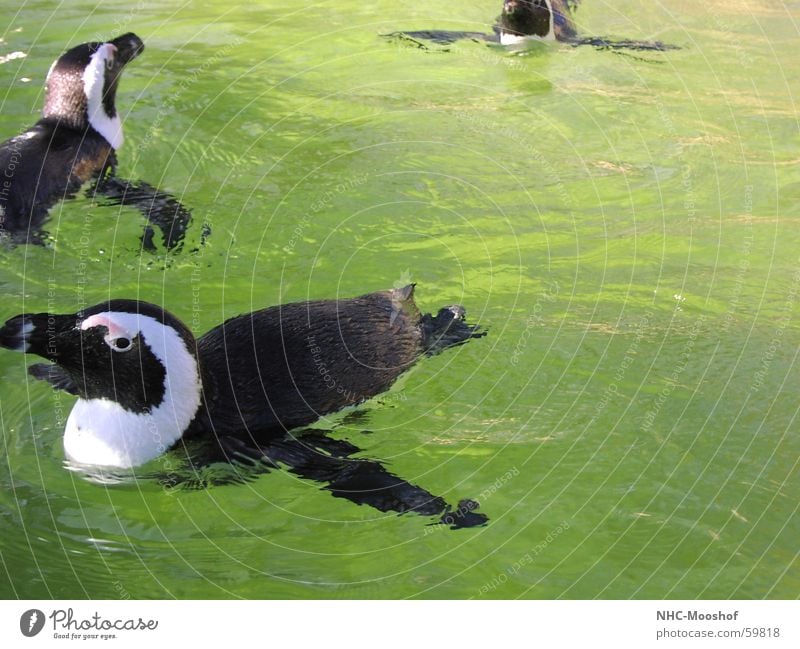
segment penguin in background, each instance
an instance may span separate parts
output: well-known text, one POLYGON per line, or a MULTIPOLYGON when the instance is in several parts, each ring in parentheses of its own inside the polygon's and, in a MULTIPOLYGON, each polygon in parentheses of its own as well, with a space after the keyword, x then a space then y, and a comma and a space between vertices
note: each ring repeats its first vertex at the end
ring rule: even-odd
POLYGON ((504 0, 502 11, 495 28, 501 44, 512 45, 527 40, 554 40, 570 42, 577 34, 572 16, 572 12, 577 4, 577 0, 504 0))
POLYGON ((588 45, 602 50, 665 51, 680 48, 657 41, 643 41, 628 39, 611 39, 603 37, 580 37, 573 16, 581 0, 504 0, 501 13, 493 27, 493 33, 437 30, 403 31, 388 33, 384 37, 408 41, 421 49, 429 49, 420 41, 426 41, 440 45, 447 45, 466 39, 512 46, 532 41, 559 42, 575 46, 588 45))
POLYGON ((16 243, 42 243, 45 235, 43 228, 50 208, 61 200, 73 197, 86 182, 95 181, 91 194, 106 196, 112 204, 132 205, 148 218, 148 226, 142 241, 145 248, 154 248, 151 223, 162 230, 164 245, 170 249, 180 246, 191 219, 191 213, 173 197, 145 183, 134 183, 116 177, 116 152, 123 144, 122 122, 115 103, 120 78, 125 66, 144 50, 144 44, 136 34, 128 33, 109 41, 84 43, 67 51, 52 64, 46 78, 44 106, 40 120, 22 133, 0 144, 0 232, 16 243))

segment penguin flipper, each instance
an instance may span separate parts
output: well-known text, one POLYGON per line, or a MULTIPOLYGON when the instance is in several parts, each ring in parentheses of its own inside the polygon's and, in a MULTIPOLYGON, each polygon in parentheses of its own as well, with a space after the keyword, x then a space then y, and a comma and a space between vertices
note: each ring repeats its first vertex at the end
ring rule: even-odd
POLYGON ((191 212, 175 197, 144 182, 134 182, 110 175, 99 178, 93 193, 102 195, 113 205, 123 205, 133 207, 146 217, 148 223, 142 241, 143 249, 154 251, 152 224, 158 227, 162 234, 163 243, 167 249, 172 250, 181 246, 192 219, 191 212))
POLYGON ((275 439, 256 444, 237 437, 221 436, 216 439, 217 444, 204 446, 203 455, 191 459, 191 471, 162 476, 161 482, 171 487, 202 488, 207 486, 248 482, 266 473, 282 468, 297 476, 322 484, 322 489, 328 491, 335 497, 345 499, 359 505, 367 505, 383 512, 414 513, 425 516, 439 516, 434 524, 447 524, 453 529, 485 525, 489 517, 476 511, 478 504, 471 500, 462 500, 455 509, 443 499, 389 472, 381 462, 372 459, 351 457, 361 450, 350 442, 329 437, 321 430, 314 429, 307 431, 300 430, 275 439), (214 463, 230 463, 231 468, 225 469, 214 463))
MULTIPOLYGON (((612 51, 616 53, 627 50, 632 51, 650 51, 663 52, 683 49, 679 46, 670 44, 659 41, 644 41, 632 39, 611 39, 603 37, 580 37, 573 36, 562 39, 574 47, 583 46, 590 46, 600 50, 612 51)), ((650 61, 647 59, 639 59, 645 61, 650 61)))
MULTIPOLYGON (((419 486, 410 483, 386 470, 382 463, 366 459, 337 460, 335 475, 329 479, 323 489, 331 492, 334 497, 346 499, 358 505, 365 504, 383 512, 412 513, 425 516, 439 516, 433 525, 446 524, 455 529, 485 525, 489 519, 486 515, 475 511, 479 506, 477 502, 467 499, 460 501, 456 509, 449 505, 442 497, 434 495, 419 486)), ((292 472, 307 478, 318 479, 304 467, 291 469, 292 472)))
POLYGON ((53 388, 64 391, 73 395, 78 395, 78 385, 67 372, 57 365, 49 363, 37 363, 28 367, 28 373, 37 380, 41 380, 50 384, 53 388))
POLYGON ((430 49, 421 41, 426 41, 438 45, 450 45, 462 40, 467 40, 493 42, 498 40, 494 34, 487 34, 480 32, 435 30, 422 30, 420 31, 398 31, 380 35, 384 38, 393 40, 423 49, 430 49))
POLYGON ((454 509, 442 498, 393 474, 379 461, 366 458, 356 458, 350 457, 360 450, 353 444, 328 437, 316 430, 298 437, 290 436, 277 440, 262 448, 265 457, 272 466, 285 465, 290 472, 303 478, 323 483, 322 489, 328 491, 335 497, 345 499, 359 505, 367 505, 382 512, 413 513, 425 516, 440 516, 435 524, 448 524, 453 529, 486 524, 488 517, 474 511, 479 506, 475 501, 464 500, 454 509))

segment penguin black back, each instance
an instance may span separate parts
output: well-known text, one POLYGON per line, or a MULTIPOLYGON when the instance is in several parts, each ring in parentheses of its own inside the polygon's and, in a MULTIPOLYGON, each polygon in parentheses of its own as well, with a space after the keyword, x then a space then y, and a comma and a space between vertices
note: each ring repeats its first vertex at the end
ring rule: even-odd
POLYGON ((51 206, 60 200, 74 195, 83 183, 104 172, 105 168, 115 166, 114 151, 102 137, 93 132, 84 133, 76 147, 76 136, 69 127, 63 128, 56 123, 43 122, 5 143, 0 150, 0 171, 5 169, 0 188, 0 223, 4 231, 16 242, 38 242, 41 237, 40 229, 51 206))
POLYGON ((373 293, 350 299, 312 301, 272 307, 226 321, 203 336, 197 346, 204 388, 205 413, 194 422, 194 429, 211 427, 219 433, 238 434, 269 431, 280 432, 311 423, 323 415, 365 400, 385 390, 420 357, 483 335, 476 327, 463 323, 464 310, 459 307, 443 308, 437 316, 421 315, 413 299, 414 285, 373 293))

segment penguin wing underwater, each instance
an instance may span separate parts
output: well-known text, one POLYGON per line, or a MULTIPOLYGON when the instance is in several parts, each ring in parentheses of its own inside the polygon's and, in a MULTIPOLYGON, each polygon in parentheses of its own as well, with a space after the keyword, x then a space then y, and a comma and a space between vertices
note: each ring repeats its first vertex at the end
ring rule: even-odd
POLYGON ((455 507, 445 500, 389 471, 383 462, 360 455, 362 449, 348 441, 328 436, 334 431, 318 429, 297 431, 258 445, 245 442, 240 437, 220 436, 215 443, 193 448, 188 464, 169 471, 147 475, 168 488, 198 489, 251 482, 274 470, 284 470, 303 479, 322 484, 320 488, 335 497, 384 512, 438 517, 433 524, 448 524, 452 530, 485 525, 490 517, 479 511, 480 503, 471 499, 460 499, 455 507))
MULTIPOLYGON (((147 220, 145 231, 141 238, 142 248, 151 251, 155 250, 154 232, 151 226, 155 226, 161 231, 163 246, 169 250, 176 250, 181 248, 192 221, 191 211, 172 195, 142 181, 132 181, 123 179, 111 173, 100 177, 92 191, 95 196, 103 196, 110 205, 129 206, 138 210, 147 220)), ((201 236, 203 242, 211 231, 204 224, 201 236)))
MULTIPOLYGON (((41 118, 34 126, 0 144, 0 230, 15 243, 44 243, 45 233, 42 228, 52 207, 59 201, 73 197, 90 180, 98 181, 89 191, 92 196, 105 195, 111 203, 134 207, 163 232, 165 245, 170 249, 179 246, 191 219, 190 212, 172 197, 144 183, 135 183, 115 177, 117 162, 116 151, 123 143, 122 123, 115 104, 117 88, 123 69, 144 50, 144 44, 134 33, 128 33, 106 42, 85 43, 69 49, 53 63, 47 75, 45 100, 41 118)), ((153 248, 152 236, 144 235, 144 248, 153 248)))
POLYGON ((502 11, 493 27, 493 33, 439 30, 397 31, 381 35, 423 49, 428 49, 423 40, 439 45, 448 45, 464 40, 512 45, 530 41, 554 41, 566 43, 575 47, 585 45, 605 50, 665 51, 681 48, 658 41, 643 41, 627 39, 618 40, 601 37, 579 37, 572 15, 579 5, 581 0, 504 0, 502 11))

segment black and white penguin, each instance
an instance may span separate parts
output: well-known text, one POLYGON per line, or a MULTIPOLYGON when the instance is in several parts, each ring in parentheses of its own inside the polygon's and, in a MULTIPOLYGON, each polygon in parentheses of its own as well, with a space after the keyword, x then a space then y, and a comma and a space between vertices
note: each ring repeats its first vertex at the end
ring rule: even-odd
POLYGON ((578 1, 558 0, 504 0, 502 12, 498 22, 497 29, 501 44, 506 45, 516 44, 529 40, 558 41, 567 41, 572 39, 577 35, 572 18, 571 12, 578 1))
POLYGON ((122 71, 126 65, 143 51, 144 45, 137 35, 129 33, 107 42, 85 43, 72 48, 54 62, 47 75, 45 101, 41 119, 35 125, 0 145, 0 226, 16 241, 36 240, 49 208, 61 199, 74 195, 85 182, 100 176, 116 164, 115 152, 123 143, 122 123, 115 105, 116 93, 122 71))
POLYGON ((474 502, 464 500, 453 513, 443 500, 390 474, 380 463, 348 458, 355 447, 337 451, 344 441, 317 441, 310 445, 286 435, 286 431, 310 424, 322 416, 373 397, 387 388, 421 357, 485 334, 476 326, 465 324, 463 307, 453 306, 441 309, 436 316, 420 313, 413 299, 414 285, 348 299, 313 301, 272 307, 230 319, 196 340, 182 321, 159 306, 139 301, 112 300, 70 315, 22 314, 8 320, 0 331, 0 347, 38 355, 54 362, 29 366, 29 374, 79 397, 67 420, 63 440, 66 457, 74 467, 131 469, 158 457, 180 441, 199 440, 223 447, 223 455, 262 459, 274 465, 287 464, 300 475, 326 482, 333 494, 386 510, 457 515, 458 527, 485 521, 485 517, 472 511, 474 502))
POLYGON ((448 45, 463 39, 513 45, 523 44, 530 41, 546 41, 567 43, 573 46, 589 45, 599 49, 613 50, 664 51, 679 48, 657 41, 619 40, 600 37, 579 37, 572 15, 580 3, 580 0, 504 0, 501 13, 493 27, 493 33, 439 30, 403 31, 388 33, 385 37, 407 41, 420 48, 428 49, 421 41, 428 41, 441 45, 448 45))
POLYGON ((310 423, 320 417, 383 392, 420 357, 484 334, 475 326, 465 324, 463 308, 454 306, 443 309, 435 316, 420 313, 413 300, 413 285, 408 286, 349 299, 315 301, 276 306, 232 318, 195 340, 187 326, 163 308, 144 302, 116 299, 70 315, 22 314, 7 321, 0 331, 0 346, 44 357, 57 365, 37 364, 28 368, 31 374, 79 397, 68 419, 64 439, 66 456, 76 464, 128 468, 138 466, 160 455, 184 437, 231 435, 250 439, 264 439, 310 423))
MULTIPOLYGON (((108 198, 112 204, 134 206, 162 231, 165 245, 170 249, 181 243, 191 217, 190 212, 173 197, 145 183, 126 181, 115 176, 116 152, 123 144, 122 122, 115 104, 117 90, 123 69, 144 50, 144 44, 136 34, 128 33, 109 41, 85 43, 70 49, 53 63, 46 78, 45 101, 41 119, 35 125, 0 145, 0 232, 15 242, 39 243, 42 239, 42 227, 49 209, 60 200, 74 196, 84 183, 97 179, 93 192, 108 198)), ((152 231, 147 231, 144 238, 144 246, 152 249, 152 231)))

